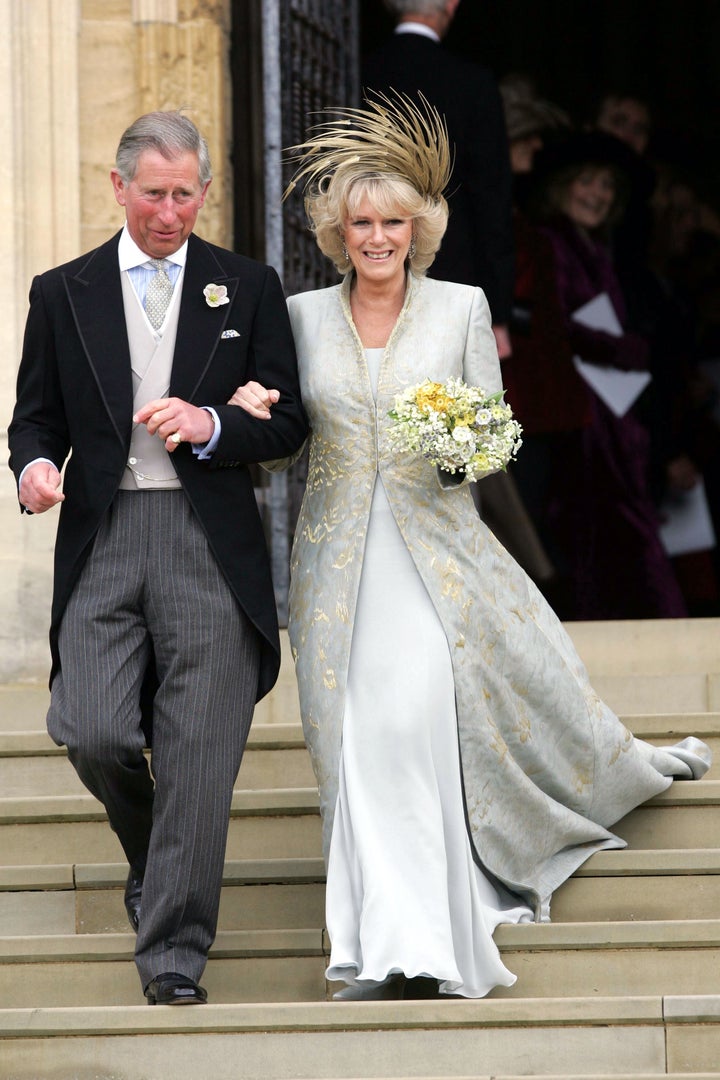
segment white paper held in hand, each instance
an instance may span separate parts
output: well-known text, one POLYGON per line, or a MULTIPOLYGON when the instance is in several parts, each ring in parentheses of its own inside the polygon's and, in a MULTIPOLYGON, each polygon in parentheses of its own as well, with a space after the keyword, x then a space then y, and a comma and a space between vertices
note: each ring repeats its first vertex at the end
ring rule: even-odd
MULTIPOLYGON (((624 371, 610 367, 603 367, 585 362, 576 355, 572 360, 579 373, 611 410, 619 417, 623 416, 637 399, 651 380, 651 375, 645 371, 624 371)), ((622 336, 623 331, 608 294, 604 291, 575 311, 572 316, 573 320, 593 330, 600 330, 617 337, 622 336)))
POLYGON ((663 521, 660 528, 660 536, 667 555, 673 556, 706 550, 711 550, 717 545, 704 484, 700 479, 690 491, 665 497, 660 506, 660 514, 663 521))

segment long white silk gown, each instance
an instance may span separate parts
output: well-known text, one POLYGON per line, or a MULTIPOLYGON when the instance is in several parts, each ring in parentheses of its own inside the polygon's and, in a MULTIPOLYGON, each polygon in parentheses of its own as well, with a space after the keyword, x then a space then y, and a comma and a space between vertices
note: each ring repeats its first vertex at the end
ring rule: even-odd
MULTIPOLYGON (((532 909, 489 879, 473 860, 464 814, 452 663, 444 630, 394 519, 379 475, 375 484, 353 633, 345 704, 339 790, 328 864, 326 914, 332 948, 327 977, 372 991, 395 973, 435 977, 442 992, 469 997, 484 997, 495 985, 512 986, 516 977, 504 966, 492 937, 497 924, 533 919, 532 909)), ((383 349, 365 350, 374 394, 383 349)))

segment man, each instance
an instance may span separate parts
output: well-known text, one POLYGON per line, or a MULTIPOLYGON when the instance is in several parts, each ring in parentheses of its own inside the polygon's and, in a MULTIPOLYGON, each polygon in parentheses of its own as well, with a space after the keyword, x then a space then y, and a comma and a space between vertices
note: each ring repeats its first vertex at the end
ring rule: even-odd
POLYGON ((627 144, 640 157, 646 153, 651 131, 651 120, 649 108, 645 102, 633 95, 620 92, 604 95, 597 108, 595 126, 601 130, 613 135, 627 144))
POLYGON ((111 176, 115 197, 127 214, 124 230, 96 250, 33 280, 15 412, 8 434, 21 507, 38 514, 60 503, 51 629, 52 671, 48 730, 58 744, 64 744, 81 780, 104 805, 130 865, 124 902, 137 935, 136 964, 150 1004, 204 1003, 208 995, 198 984, 215 934, 231 798, 256 700, 273 686, 279 667, 279 642, 267 553, 247 465, 294 452, 306 437, 306 421, 299 397, 295 353, 280 282, 273 270, 196 238, 192 231, 212 178, 207 147, 192 121, 174 111, 141 116, 122 136, 111 176), (272 388, 272 420, 226 404, 238 385, 255 379, 272 388), (152 720, 152 782, 143 753, 143 723, 152 720), (62 490, 59 470, 68 462, 62 490))
POLYGON ((513 293, 514 271, 511 205, 511 174, 502 106, 498 89, 490 73, 445 51, 441 45, 455 15, 460 0, 385 0, 386 6, 398 20, 394 35, 367 58, 361 75, 365 93, 398 91, 413 96, 422 93, 445 117, 455 156, 449 195, 450 216, 446 236, 430 271, 431 276, 482 287, 488 299, 501 360, 511 351, 507 329, 513 293))

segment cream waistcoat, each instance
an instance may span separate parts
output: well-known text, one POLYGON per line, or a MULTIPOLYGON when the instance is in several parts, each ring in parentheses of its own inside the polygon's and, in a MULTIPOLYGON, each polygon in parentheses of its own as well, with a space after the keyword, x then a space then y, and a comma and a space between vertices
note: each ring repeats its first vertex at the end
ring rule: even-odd
MULTIPOLYGON (((182 275, 176 284, 164 323, 162 336, 158 341, 150 326, 127 273, 121 273, 122 289, 131 361, 134 399, 133 413, 149 401, 167 396, 169 388, 177 331, 182 275)), ((134 425, 131 440, 128 462, 120 487, 127 490, 180 488, 181 484, 177 477, 171 458, 159 436, 149 434, 145 425, 134 425)))

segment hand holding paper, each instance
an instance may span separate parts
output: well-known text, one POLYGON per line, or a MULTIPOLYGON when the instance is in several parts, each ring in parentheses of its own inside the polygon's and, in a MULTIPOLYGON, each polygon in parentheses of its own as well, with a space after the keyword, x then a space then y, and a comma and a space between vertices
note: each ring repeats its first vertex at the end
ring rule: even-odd
MULTIPOLYGON (((645 371, 622 371, 618 369, 590 364, 575 355, 573 362, 579 373, 611 410, 619 417, 623 416, 633 404, 651 380, 651 375, 645 371)), ((573 320, 590 329, 603 331, 615 337, 622 337, 623 331, 607 292, 603 292, 575 311, 572 316, 573 320)))

